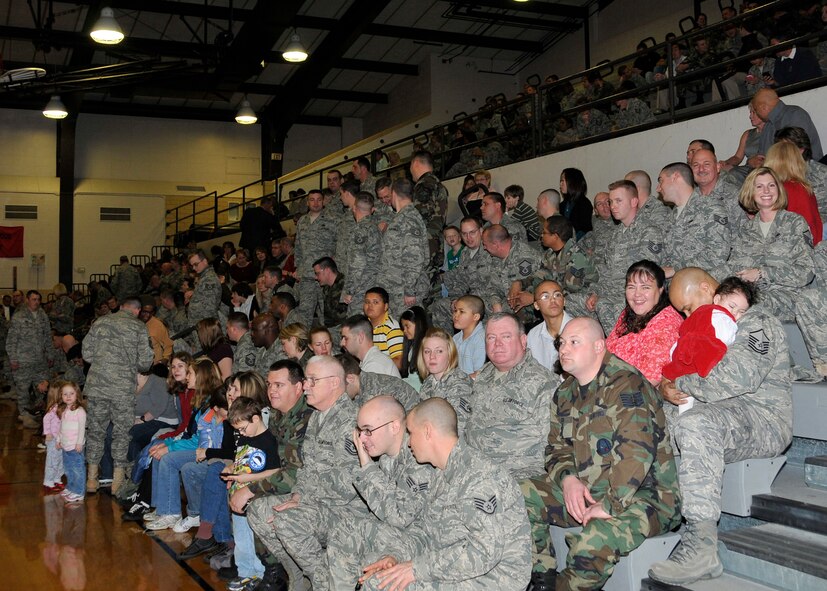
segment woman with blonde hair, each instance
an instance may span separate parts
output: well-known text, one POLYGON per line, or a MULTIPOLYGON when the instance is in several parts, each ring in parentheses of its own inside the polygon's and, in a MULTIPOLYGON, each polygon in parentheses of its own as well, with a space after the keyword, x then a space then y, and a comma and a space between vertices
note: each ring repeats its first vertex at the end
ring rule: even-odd
POLYGON ((736 275, 743 280, 755 283, 759 290, 759 300, 766 305, 781 322, 794 319, 794 300, 797 293, 814 279, 814 265, 812 253, 812 238, 806 221, 798 214, 787 211, 787 195, 774 170, 761 166, 747 175, 738 200, 746 211, 756 215, 743 225, 734 240, 726 270, 721 276, 736 275))
POLYGON ((771 146, 767 153, 764 166, 772 169, 783 184, 787 197, 787 210, 800 215, 806 220, 812 234, 813 246, 817 245, 823 238, 823 221, 819 213, 817 201, 810 183, 806 180, 807 164, 804 160, 799 149, 793 143, 782 141, 771 146))
POLYGON ((313 351, 309 348, 310 340, 309 333, 304 324, 298 323, 294 323, 286 326, 279 331, 279 338, 286 354, 288 358, 297 361, 302 368, 305 368, 308 360, 313 356, 313 351))
POLYGON ((419 376, 423 380, 419 396, 423 400, 434 397, 440 397, 447 400, 454 408, 457 414, 458 428, 461 435, 472 410, 472 381, 458 366, 459 355, 452 337, 443 328, 433 327, 427 330, 420 346, 417 363, 419 376))

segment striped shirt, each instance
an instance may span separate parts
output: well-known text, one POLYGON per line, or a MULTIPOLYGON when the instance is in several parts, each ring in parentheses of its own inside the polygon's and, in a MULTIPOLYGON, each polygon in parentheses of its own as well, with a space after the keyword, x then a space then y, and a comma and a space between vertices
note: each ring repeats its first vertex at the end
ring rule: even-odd
POLYGON ((389 357, 393 358, 400 357, 403 351, 403 340, 404 336, 399 324, 387 314, 381 323, 373 328, 373 341, 375 346, 381 351, 386 353, 389 357))

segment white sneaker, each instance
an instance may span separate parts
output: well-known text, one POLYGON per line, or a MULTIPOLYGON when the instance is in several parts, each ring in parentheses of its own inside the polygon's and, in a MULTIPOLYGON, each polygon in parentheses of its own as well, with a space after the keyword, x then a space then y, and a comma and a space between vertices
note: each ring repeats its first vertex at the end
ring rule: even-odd
POLYGON ((159 516, 155 519, 145 524, 146 529, 151 530, 162 530, 171 528, 181 519, 181 515, 176 514, 174 515, 167 515, 159 516))
POLYGON ((173 527, 173 531, 177 533, 182 533, 186 532, 190 529, 195 527, 199 527, 200 523, 200 516, 188 516, 180 519, 173 527))
POLYGON ((157 511, 153 510, 143 516, 143 521, 148 522, 156 520, 159 516, 158 517, 157 511))

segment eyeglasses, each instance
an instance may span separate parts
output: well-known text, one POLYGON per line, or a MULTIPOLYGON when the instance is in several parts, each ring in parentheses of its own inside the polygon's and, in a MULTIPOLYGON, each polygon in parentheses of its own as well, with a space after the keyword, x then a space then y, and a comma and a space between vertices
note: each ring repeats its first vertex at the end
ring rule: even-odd
POLYGON ((317 381, 334 377, 338 376, 325 376, 323 377, 306 377, 303 379, 303 383, 311 387, 315 387, 317 381))
POLYGON ((377 427, 373 428, 362 428, 357 426, 356 429, 359 435, 363 434, 368 437, 372 437, 373 433, 381 428, 390 424, 394 422, 394 420, 385 423, 377 427))
POLYGON ((545 301, 552 299, 558 300, 563 298, 563 293, 559 291, 556 291, 551 293, 548 292, 544 292, 539 296, 538 300, 545 301))

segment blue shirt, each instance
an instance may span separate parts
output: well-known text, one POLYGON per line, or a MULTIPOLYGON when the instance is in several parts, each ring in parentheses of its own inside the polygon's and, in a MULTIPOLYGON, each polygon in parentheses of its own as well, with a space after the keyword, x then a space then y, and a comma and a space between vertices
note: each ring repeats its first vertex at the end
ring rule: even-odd
POLYGON ((456 333, 453 338, 458 351, 459 359, 459 366, 462 371, 469 375, 481 369, 484 364, 486 359, 485 344, 485 332, 482 322, 479 322, 469 338, 463 340, 463 331, 456 333))

